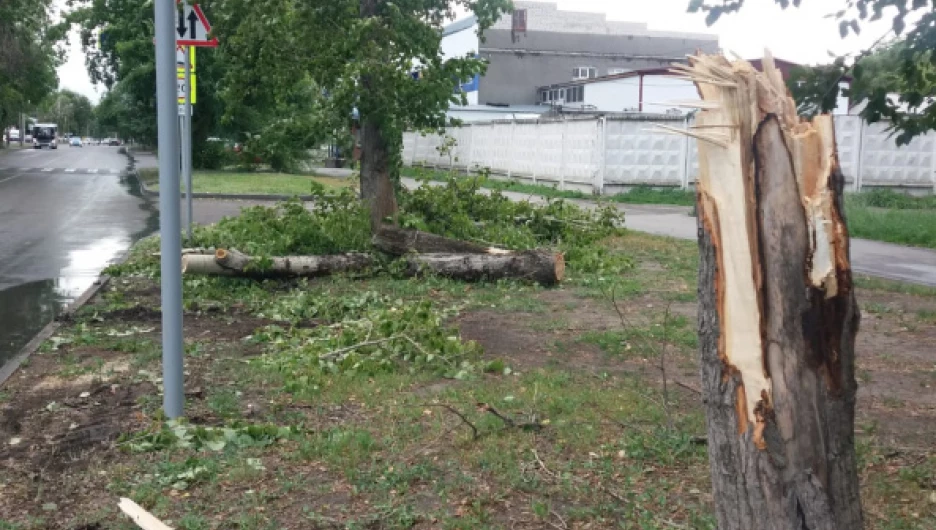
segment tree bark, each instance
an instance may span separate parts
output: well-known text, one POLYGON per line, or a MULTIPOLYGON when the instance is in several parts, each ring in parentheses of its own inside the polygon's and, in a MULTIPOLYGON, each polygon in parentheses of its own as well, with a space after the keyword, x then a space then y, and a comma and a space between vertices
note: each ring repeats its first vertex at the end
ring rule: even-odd
POLYGON ((461 253, 484 254, 506 254, 510 251, 488 246, 481 245, 461 240, 448 238, 431 233, 415 230, 410 230, 388 225, 380 228, 374 235, 372 239, 373 245, 384 253, 399 256, 411 253, 461 253))
MULTIPOLYGON (((428 254, 412 254, 405 257, 403 273, 409 276, 420 276, 426 273, 432 273, 445 277, 469 282, 507 278, 524 280, 548 286, 561 282, 564 275, 564 260, 563 255, 543 250, 530 250, 507 254, 476 254, 460 253, 428 254)), ((370 255, 357 253, 316 256, 273 257, 268 267, 251 267, 252 258, 232 249, 218 249, 214 255, 191 254, 182 256, 182 270, 184 274, 223 275, 259 278, 304 276, 315 277, 345 272, 363 272, 375 263, 370 255)))
MULTIPOLYGON (((361 198, 370 209, 372 232, 376 232, 389 218, 394 223, 398 207, 394 189, 389 174, 390 159, 387 138, 370 105, 360 105, 361 168, 360 172, 361 188, 361 198)), ((371 74, 363 74, 360 79, 363 97, 372 100, 378 99, 374 95, 387 87, 380 87, 371 74)), ((360 18, 365 19, 378 15, 378 0, 360 0, 360 18)))
POLYGON ((294 276, 317 277, 339 273, 364 271, 373 265, 373 259, 369 254, 355 253, 315 256, 274 257, 269 268, 249 267, 252 258, 232 249, 218 249, 214 255, 191 254, 182 256, 182 274, 194 274, 240 276, 261 278, 266 277, 290 277, 294 276))
POLYGON ((722 57, 694 56, 682 71, 693 78, 703 99, 693 133, 699 140, 698 218, 700 258, 699 285, 699 323, 701 370, 708 428, 708 444, 718 527, 722 530, 850 530, 863 528, 854 443, 854 413, 857 385, 854 375, 854 344, 860 318, 853 291, 847 230, 842 212, 842 175, 839 171, 831 116, 823 116, 802 123, 769 54, 760 73, 743 61, 730 63, 722 57))
POLYGON ((507 254, 413 254, 404 259, 407 264, 406 273, 415 276, 427 271, 446 277, 466 281, 494 280, 507 278, 528 280, 548 287, 562 281, 565 267, 563 254, 540 250, 531 250, 507 254))

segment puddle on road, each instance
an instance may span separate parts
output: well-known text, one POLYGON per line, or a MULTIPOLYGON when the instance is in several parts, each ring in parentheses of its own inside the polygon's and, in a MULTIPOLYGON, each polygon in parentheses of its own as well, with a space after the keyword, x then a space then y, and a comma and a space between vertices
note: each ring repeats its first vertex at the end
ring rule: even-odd
MULTIPOLYGON (((116 228, 114 235, 100 239, 68 252, 67 263, 60 270, 57 278, 28 282, 0 291, 0 367, 17 354, 44 326, 55 318, 72 302, 96 281, 101 271, 117 259, 138 240, 158 230, 158 213, 150 202, 144 200, 140 202, 141 216, 145 218, 145 228, 133 234, 116 228)), ((136 178, 121 177, 120 182, 130 196, 142 198, 136 178)))

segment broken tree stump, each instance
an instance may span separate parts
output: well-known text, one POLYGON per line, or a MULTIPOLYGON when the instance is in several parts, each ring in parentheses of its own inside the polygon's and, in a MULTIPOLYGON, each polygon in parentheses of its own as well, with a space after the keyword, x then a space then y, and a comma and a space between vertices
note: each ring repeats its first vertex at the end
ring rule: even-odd
POLYGON ((690 56, 689 66, 674 67, 694 80, 702 97, 691 135, 699 140, 698 216, 700 257, 699 286, 699 326, 702 382, 708 429, 708 446, 718 527, 722 530, 849 530, 863 528, 854 442, 854 419, 856 392, 854 343, 859 321, 850 268, 848 231, 843 217, 842 196, 843 179, 838 164, 832 118, 826 115, 802 122, 769 53, 761 73, 744 61, 731 62, 720 56, 690 56))

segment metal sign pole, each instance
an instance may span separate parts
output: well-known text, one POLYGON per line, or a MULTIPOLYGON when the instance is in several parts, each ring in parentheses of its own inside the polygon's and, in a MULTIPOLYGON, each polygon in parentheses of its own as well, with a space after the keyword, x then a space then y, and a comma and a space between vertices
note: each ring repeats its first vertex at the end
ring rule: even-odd
POLYGON ((175 0, 154 0, 155 25, 156 75, 158 114, 159 183, 162 192, 159 199, 160 212, 161 268, 162 350, 164 397, 163 402, 164 412, 169 419, 183 415, 184 401, 183 376, 182 292, 180 257, 181 249, 179 199, 174 190, 179 190, 179 150, 178 137, 175 52, 176 30, 174 26, 177 8, 175 0))
POLYGON ((193 236, 192 232, 193 228, 192 181, 192 108, 191 61, 190 57, 191 49, 188 47, 184 47, 185 93, 185 110, 183 119, 185 123, 183 134, 183 140, 182 144, 183 154, 183 173, 185 180, 186 189, 187 229, 187 237, 191 240, 193 236))

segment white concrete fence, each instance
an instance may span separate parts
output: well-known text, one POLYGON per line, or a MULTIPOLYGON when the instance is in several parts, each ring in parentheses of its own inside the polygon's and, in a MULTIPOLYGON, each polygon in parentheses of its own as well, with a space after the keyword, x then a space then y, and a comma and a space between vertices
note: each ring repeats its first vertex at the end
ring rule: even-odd
MULTIPOLYGON (((682 116, 635 116, 631 117, 569 118, 562 120, 527 120, 474 123, 448 129, 444 135, 407 132, 404 136, 403 160, 405 164, 469 170, 487 168, 495 175, 600 194, 615 193, 637 185, 689 188, 694 185, 698 169, 696 141, 682 135, 669 134, 654 127, 654 123, 685 129, 692 123, 682 116), (445 135, 454 138, 455 143, 449 151, 438 148, 445 144, 445 135)), ((855 191, 870 187, 906 188, 910 191, 928 193, 936 191, 936 134, 932 133, 916 138, 908 145, 898 148, 888 132, 886 123, 866 124, 857 116, 835 116, 835 126, 840 162, 848 190, 855 191)))

